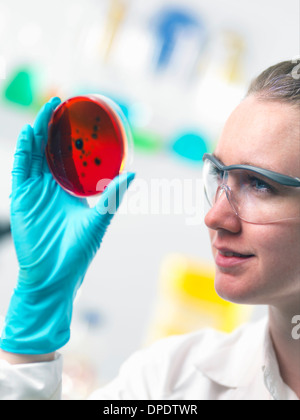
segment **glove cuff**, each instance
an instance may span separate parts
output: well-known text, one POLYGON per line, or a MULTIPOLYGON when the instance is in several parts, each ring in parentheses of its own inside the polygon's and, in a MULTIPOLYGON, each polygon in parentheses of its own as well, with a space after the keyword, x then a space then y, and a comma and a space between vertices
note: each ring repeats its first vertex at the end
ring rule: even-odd
POLYGON ((46 354, 54 352, 65 345, 70 340, 70 327, 72 315, 73 299, 67 291, 60 290, 60 293, 35 292, 23 291, 16 288, 11 299, 9 308, 6 317, 0 340, 0 348, 5 351, 13 353, 33 355, 38 354, 46 354))

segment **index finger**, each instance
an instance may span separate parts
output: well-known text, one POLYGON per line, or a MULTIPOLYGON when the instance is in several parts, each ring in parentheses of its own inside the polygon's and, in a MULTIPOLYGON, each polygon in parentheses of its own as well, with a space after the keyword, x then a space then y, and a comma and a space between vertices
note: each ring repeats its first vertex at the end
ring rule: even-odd
POLYGON ((14 157, 12 172, 12 191, 15 191, 17 187, 23 184, 26 180, 29 174, 29 169, 31 165, 32 153, 32 147, 33 131, 31 126, 25 125, 22 129, 18 138, 17 144, 15 152, 14 157))
POLYGON ((51 117, 54 110, 61 102, 59 98, 55 97, 45 104, 42 108, 38 114, 33 127, 33 133, 34 135, 32 149, 32 159, 30 173, 31 177, 39 176, 42 172, 43 168, 43 163, 45 155, 45 148, 47 143, 48 137, 48 125, 51 117))

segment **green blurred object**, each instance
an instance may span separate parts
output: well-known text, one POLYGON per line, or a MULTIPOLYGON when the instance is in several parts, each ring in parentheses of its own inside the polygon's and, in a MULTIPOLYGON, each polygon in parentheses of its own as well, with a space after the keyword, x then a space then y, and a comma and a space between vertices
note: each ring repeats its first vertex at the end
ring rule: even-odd
POLYGON ((148 153, 154 153, 160 150, 163 146, 163 142, 161 137, 157 134, 147 131, 139 129, 133 129, 132 132, 133 140, 135 148, 148 153))
POLYGON ((9 82, 4 93, 6 99, 14 103, 24 106, 32 106, 34 98, 33 89, 33 76, 32 72, 28 69, 21 69, 16 72, 9 81, 9 82))

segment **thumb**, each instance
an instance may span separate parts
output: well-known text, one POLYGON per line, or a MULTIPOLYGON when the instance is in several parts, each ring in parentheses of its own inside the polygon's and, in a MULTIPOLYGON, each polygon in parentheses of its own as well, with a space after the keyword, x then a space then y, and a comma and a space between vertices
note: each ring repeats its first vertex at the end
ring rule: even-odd
POLYGON ((107 187, 102 194, 98 202, 95 207, 95 209, 101 218, 103 224, 103 217, 108 223, 117 211, 128 188, 135 177, 135 173, 128 172, 120 175, 113 179, 113 180, 107 187))

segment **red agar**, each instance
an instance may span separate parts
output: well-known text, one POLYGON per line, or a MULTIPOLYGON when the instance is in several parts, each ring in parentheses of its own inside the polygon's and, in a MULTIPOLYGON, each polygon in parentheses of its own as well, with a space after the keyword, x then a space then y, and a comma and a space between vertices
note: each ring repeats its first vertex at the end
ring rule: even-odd
POLYGON ((126 157, 127 146, 126 133, 121 121, 115 110, 102 97, 95 95, 74 97, 60 105, 55 111, 49 124, 48 137, 48 143, 46 149, 46 155, 49 168, 59 185, 70 193, 80 197, 86 197, 100 194, 109 182, 104 183, 103 180, 111 180, 122 172, 126 157))

